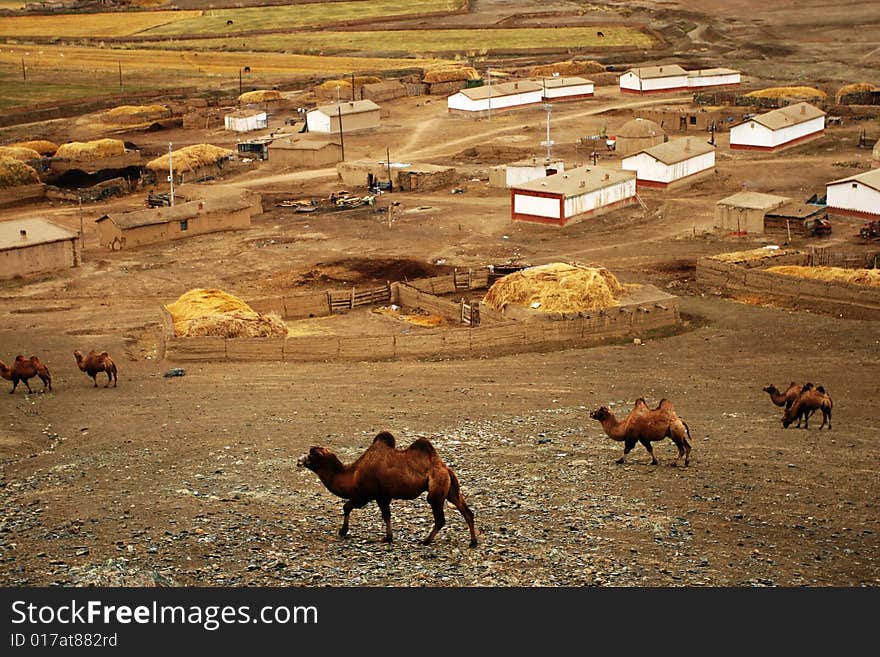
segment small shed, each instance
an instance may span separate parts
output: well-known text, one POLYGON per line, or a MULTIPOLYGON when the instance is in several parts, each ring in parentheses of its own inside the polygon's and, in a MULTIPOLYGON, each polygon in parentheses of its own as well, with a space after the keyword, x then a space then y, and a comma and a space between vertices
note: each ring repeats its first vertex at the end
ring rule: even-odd
POLYGON ((241 109, 226 115, 224 118, 225 129, 238 132, 246 132, 268 128, 268 117, 265 111, 250 109, 241 109))
POLYGON ((407 88, 400 82, 396 80, 388 80, 382 82, 363 85, 360 89, 361 99, 367 99, 376 102, 386 101, 407 96, 407 88))
POLYGON ((273 138, 263 138, 261 139, 254 139, 237 143, 237 151, 240 157, 261 160, 267 160, 269 152, 269 145, 273 142, 273 138))
POLYGON ((532 158, 492 167, 489 171, 489 185, 493 187, 507 188, 558 173, 565 171, 564 161, 556 160, 547 163, 546 159, 534 157, 532 158))
POLYGON ((253 216, 262 211, 258 195, 249 194, 230 194, 219 197, 183 202, 170 207, 166 206, 130 212, 106 214, 96 220, 100 243, 111 250, 119 250, 184 238, 206 233, 249 228, 253 216))
POLYGON ((805 101, 784 107, 750 118, 739 124, 732 127, 730 131, 730 149, 773 152, 812 140, 824 135, 825 121, 825 112, 805 101))
POLYGON ((880 168, 829 182, 826 188, 826 202, 829 215, 834 216, 874 220, 880 219, 880 168))
POLYGON ((661 65, 655 66, 634 68, 627 70, 619 79, 619 86, 621 93, 642 95, 647 94, 679 92, 688 90, 688 72, 679 65, 661 65))
POLYGON ((552 77, 534 81, 541 83, 543 88, 543 100, 546 102, 555 102, 570 101, 594 97, 594 84, 592 80, 587 79, 580 77, 552 77))
POLYGON ((29 219, 0 222, 0 279, 7 279, 31 276, 78 266, 81 262, 81 243, 78 234, 42 219, 34 218, 29 219))
POLYGON ((698 89, 739 86, 741 82, 741 74, 739 71, 727 68, 712 68, 708 69, 701 69, 688 72, 688 87, 698 89))
POLYGON ((328 134, 335 134, 340 132, 340 120, 342 126, 341 131, 346 133, 377 128, 380 124, 380 108, 375 102, 367 99, 320 106, 308 112, 306 118, 309 132, 328 134))
POLYGON ((495 84, 463 89, 447 98, 447 106, 450 114, 478 117, 487 116, 490 112, 518 108, 543 103, 543 86, 539 83, 528 80, 517 81, 495 84))
POLYGON ((303 168, 314 169, 332 166, 342 160, 342 153, 341 146, 337 141, 283 138, 274 140, 269 149, 269 162, 284 168, 303 168))
POLYGON ((636 174, 629 171, 597 166, 577 168, 519 185, 511 188, 511 216, 513 220, 561 226, 576 222, 636 203, 636 174))
POLYGON ((405 191, 431 191, 453 185, 457 179, 457 173, 453 167, 409 162, 365 161, 354 161, 352 162, 338 162, 337 167, 337 174, 340 181, 348 187, 370 187, 378 183, 386 183, 390 180, 393 189, 405 191))
POLYGON ((715 226, 726 231, 738 233, 753 233, 762 234, 765 230, 765 215, 791 200, 786 197, 748 191, 742 191, 717 201, 715 208, 715 226))
POLYGON ((621 163, 621 169, 637 172, 637 184, 639 188, 667 189, 671 186, 678 187, 692 182, 711 173, 715 164, 715 147, 700 139, 686 137, 656 145, 624 158, 621 163))
POLYGON ((638 152, 664 142, 666 138, 666 133, 656 122, 646 119, 637 118, 625 123, 617 132, 615 150, 625 155, 638 152))

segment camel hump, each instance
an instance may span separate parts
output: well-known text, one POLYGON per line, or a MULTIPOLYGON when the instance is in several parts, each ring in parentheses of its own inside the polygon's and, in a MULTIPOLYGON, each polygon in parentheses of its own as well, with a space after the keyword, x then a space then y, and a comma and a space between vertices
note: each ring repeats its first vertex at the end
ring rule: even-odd
POLYGON ((421 437, 412 443, 408 449, 416 451, 421 451, 430 457, 434 457, 437 453, 431 442, 425 438, 421 437))
POLYGON ((658 406, 658 410, 670 411, 674 411, 674 407, 671 401, 665 398, 659 402, 658 406))
POLYGON ((109 358, 110 354, 106 351, 104 351, 99 354, 101 358, 109 358))
POLYGON ((394 437, 391 433, 386 431, 381 431, 374 439, 373 444, 375 445, 378 443, 384 443, 388 447, 393 449, 397 445, 394 437))
POLYGON ((22 354, 20 354, 16 356, 15 361, 19 362, 23 362, 27 360, 22 354))
POLYGON ((816 389, 819 393, 824 394, 826 394, 826 392, 823 386, 819 385, 821 386, 817 386, 816 389))

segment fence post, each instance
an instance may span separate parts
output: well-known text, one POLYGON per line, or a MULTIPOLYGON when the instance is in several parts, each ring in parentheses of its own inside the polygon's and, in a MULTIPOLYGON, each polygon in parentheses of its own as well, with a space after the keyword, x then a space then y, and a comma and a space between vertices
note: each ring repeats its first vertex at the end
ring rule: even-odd
POLYGON ((355 289, 356 288, 352 287, 350 297, 350 307, 352 310, 355 306, 355 289))
POLYGON ((332 316, 333 311, 332 296, 330 290, 327 290, 326 294, 327 296, 328 307, 328 311, 332 316))

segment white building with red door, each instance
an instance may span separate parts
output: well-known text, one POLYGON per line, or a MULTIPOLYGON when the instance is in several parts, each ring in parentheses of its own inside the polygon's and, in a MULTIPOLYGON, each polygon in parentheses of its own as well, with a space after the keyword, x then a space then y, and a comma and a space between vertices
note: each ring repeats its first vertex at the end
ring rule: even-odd
POLYGON ((619 88, 622 93, 635 94, 644 94, 665 93, 687 91, 689 87, 688 80, 688 72, 679 65, 661 65, 660 66, 642 67, 630 69, 619 77, 619 88))
POLYGON ((826 192, 826 202, 829 215, 847 216, 872 220, 880 220, 880 168, 840 179, 827 183, 826 192))

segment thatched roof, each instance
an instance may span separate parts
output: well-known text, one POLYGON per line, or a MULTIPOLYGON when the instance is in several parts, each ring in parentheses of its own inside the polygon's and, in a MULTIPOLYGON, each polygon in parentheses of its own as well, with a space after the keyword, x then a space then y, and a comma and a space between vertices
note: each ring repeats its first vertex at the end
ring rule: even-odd
POLYGON ((40 154, 34 149, 18 146, 0 146, 0 157, 12 158, 24 162, 40 159, 40 154))
MULTIPOLYGON (((208 144, 198 144, 179 149, 172 154, 174 171, 179 172, 185 172, 197 169, 203 166, 214 164, 221 160, 235 155, 234 151, 208 144)), ((165 154, 147 163, 146 168, 153 171, 167 171, 169 167, 169 155, 165 154)))
POLYGON ((566 61, 536 66, 530 69, 529 76, 536 77, 550 77, 557 73, 560 76, 576 76, 584 74, 604 72, 606 67, 599 62, 592 60, 587 61, 566 61))
POLYGON ((21 161, 10 157, 4 157, 0 156, 0 188, 7 188, 38 183, 40 182, 38 175, 35 169, 21 161))
POLYGON ((750 92, 744 95, 748 97, 761 98, 818 98, 823 99, 827 97, 827 94, 821 90, 805 86, 793 86, 791 87, 777 87, 767 88, 750 92))
POLYGON ((52 156, 58 150, 58 145, 48 140, 31 140, 8 145, 11 147, 18 147, 30 149, 44 156, 52 156))
POLYGON ((480 75, 474 67, 460 66, 453 66, 428 70, 423 77, 423 82, 428 83, 441 83, 459 81, 480 80, 480 75))
POLYGON ((284 98, 278 90, 256 90, 243 93, 238 98, 238 102, 242 104, 246 104, 266 102, 279 101, 284 98))
POLYGON ((838 90, 835 95, 835 101, 839 104, 845 96, 863 92, 870 92, 876 89, 875 85, 865 82, 856 83, 845 85, 838 90))
MULTIPOLYGON (((332 79, 324 82, 316 87, 323 91, 333 91, 338 87, 342 89, 352 89, 352 79, 332 79)), ((355 89, 368 84, 374 84, 382 82, 382 78, 374 76, 355 76, 353 80, 355 89)))
POLYGON ((70 142, 59 146, 54 156, 60 159, 83 160, 93 160, 117 156, 125 154, 125 147, 122 141, 114 139, 101 139, 96 141, 84 142, 70 142))
POLYGON ((107 116, 114 119, 135 117, 140 118, 146 118, 151 116, 167 114, 168 110, 164 105, 156 104, 151 105, 145 105, 141 106, 129 105, 118 106, 111 109, 106 112, 107 116))

